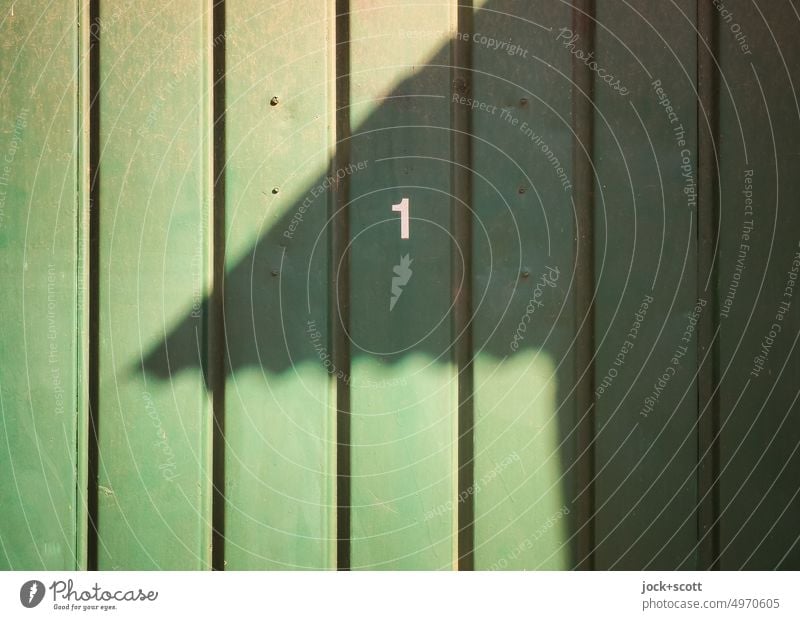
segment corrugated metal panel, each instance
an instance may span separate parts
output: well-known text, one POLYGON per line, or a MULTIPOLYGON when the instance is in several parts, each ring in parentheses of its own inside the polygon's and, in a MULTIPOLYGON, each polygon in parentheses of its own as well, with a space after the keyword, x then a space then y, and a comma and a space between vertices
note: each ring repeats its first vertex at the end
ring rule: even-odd
POLYGON ((798 246, 793 200, 800 114, 790 53, 799 44, 783 9, 730 0, 724 11, 707 0, 554 3, 498 1, 402 3, 330 0, 263 6, 244 0, 199 5, 87 1, 53 6, 35 2, 8 10, 3 22, 0 241, 4 265, 0 405, 2 409, 0 559, 5 568, 336 569, 796 568, 800 562, 796 398, 798 317, 793 302, 798 246))
POLYGON ((576 454, 575 336, 576 224, 571 192, 562 179, 573 179, 571 57, 557 39, 557 25, 571 26, 569 5, 529 5, 522 9, 514 2, 489 3, 475 13, 473 28, 478 38, 472 46, 472 75, 470 96, 480 103, 471 117, 473 235, 473 314, 475 454, 474 488, 475 516, 475 569, 571 568, 576 560, 576 454), (481 42, 483 36, 512 43, 520 53, 499 53, 481 42), (480 104, 493 106, 481 111, 480 104))
POLYGON ((695 567, 697 466, 697 336, 691 332, 695 305, 709 302, 709 294, 697 292, 697 185, 696 2, 688 1, 668 5, 643 2, 597 4, 596 56, 621 76, 630 93, 625 96, 602 82, 595 85, 594 161, 596 178, 595 225, 596 348, 595 369, 596 385, 610 384, 595 396, 596 511, 595 552, 596 568, 686 568, 695 567), (659 98, 663 91, 673 110, 667 112, 659 98), (619 37, 617 32, 635 30, 638 36, 619 37))
POLYGON ((356 1, 350 3, 350 162, 365 162, 368 168, 349 177, 349 295, 351 458, 351 568, 452 568, 456 558, 456 519, 454 510, 436 511, 441 506, 451 504, 456 494, 456 461, 457 377, 452 353, 450 323, 452 263, 450 248, 451 209, 450 192, 451 151, 449 94, 451 55, 449 42, 456 27, 454 7, 437 1, 418 5, 412 12, 394 2, 356 1), (391 206, 408 200, 409 238, 402 239, 401 216, 391 206), (403 34, 420 29, 420 23, 429 31, 418 36, 412 45, 404 44, 403 34))
POLYGON ((800 520, 797 513, 800 508, 800 474, 797 378, 800 374, 798 301, 794 285, 800 264, 799 213, 797 208, 800 118, 796 88, 800 80, 800 67, 791 61, 800 51, 796 29, 797 9, 763 3, 734 2, 728 8, 735 13, 719 23, 719 56, 723 69, 719 81, 719 241, 717 304, 720 312, 718 350, 719 414, 719 540, 717 554, 721 569, 800 567, 800 520))
POLYGON ((78 190, 80 127, 83 119, 79 96, 77 3, 65 2, 44 11, 45 3, 36 2, 0 22, 2 44, 0 98, 0 259, 2 263, 2 321, 0 325, 0 410, 3 422, 0 431, 0 502, 3 524, 0 528, 0 566, 11 569, 29 568, 66 569, 74 566, 81 550, 76 549, 81 520, 85 518, 77 485, 78 397, 78 362, 81 348, 75 328, 79 311, 78 271, 79 223, 83 196, 78 190))
POLYGON ((332 292, 329 285, 330 238, 327 232, 330 193, 318 191, 331 165, 335 117, 332 83, 334 46, 333 7, 331 0, 302 3, 280 3, 256 11, 252 2, 227 2, 225 8, 225 126, 225 154, 220 178, 224 180, 225 234, 224 328, 227 358, 224 397, 224 483, 224 561, 227 568, 331 568, 336 566, 335 378, 328 373, 314 347, 329 349, 328 309, 332 292))
POLYGON ((97 430, 97 566, 101 569, 157 569, 206 568, 210 566, 211 478, 211 405, 200 368, 207 352, 208 316, 198 304, 209 290, 211 191, 211 5, 198 10, 196 3, 145 4, 100 2, 96 44, 99 56, 96 130, 98 134, 97 169, 94 176, 97 257, 96 356, 96 400, 93 420, 97 430), (187 323, 179 337, 154 354, 167 329, 179 322, 187 323), (186 358, 194 361, 194 371, 182 373, 178 364, 186 358))

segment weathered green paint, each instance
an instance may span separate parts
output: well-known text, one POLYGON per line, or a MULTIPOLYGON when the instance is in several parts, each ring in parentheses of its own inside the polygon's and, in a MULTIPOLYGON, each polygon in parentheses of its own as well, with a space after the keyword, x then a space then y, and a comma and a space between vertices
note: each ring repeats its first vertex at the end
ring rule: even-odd
MULTIPOLYGON (((595 373, 596 395, 596 567, 623 569, 695 569, 697 436, 696 333, 684 334, 692 328, 690 316, 697 301, 697 209, 684 190, 687 180, 697 182, 696 98, 694 93, 696 58, 695 1, 689 0, 670 5, 642 2, 597 4, 596 57, 599 65, 620 76, 629 93, 623 96, 597 78, 593 97, 596 104, 594 158, 597 178, 595 208, 596 348, 595 373), (658 79, 676 114, 671 119, 652 83, 658 79), (645 314, 635 338, 628 337, 640 308, 645 314), (647 399, 657 390, 659 395, 651 411, 644 411, 647 399), (654 385, 665 372, 669 375, 664 386, 654 385), (640 34, 620 38, 619 32, 640 34), (681 169, 685 155, 690 168, 681 169)), ((712 290, 700 295, 708 312, 712 290)))
POLYGON ((351 162, 366 162, 367 169, 350 177, 350 309, 352 492, 351 568, 356 569, 451 569, 455 563, 455 543, 456 375, 452 358, 451 323, 450 146, 450 34, 454 29, 455 3, 425 2, 411 11, 393 2, 359 0, 351 3, 350 58, 351 67, 350 120, 353 135, 349 145, 351 162), (399 265, 403 256, 409 256, 411 273, 392 310, 392 278, 403 271, 399 265), (404 198, 409 198, 409 239, 401 239, 400 214, 390 209, 404 198), (420 33, 422 23, 428 32, 409 40, 408 33, 420 33))
POLYGON ((320 569, 336 567, 335 373, 328 373, 320 356, 331 351, 328 322, 329 282, 328 202, 332 193, 321 189, 331 158, 334 117, 332 0, 277 4, 254 13, 252 3, 236 0, 226 3, 226 229, 224 318, 229 372, 225 388, 225 563, 231 569, 320 569))
POLYGON ((76 414, 77 421, 76 458, 77 487, 76 492, 77 505, 76 516, 76 568, 86 571, 89 567, 90 525, 90 455, 91 450, 90 385, 92 371, 90 367, 90 344, 89 337, 91 320, 90 311, 91 271, 90 258, 91 245, 90 182, 91 97, 90 76, 90 6, 88 0, 82 0, 78 10, 78 42, 77 57, 79 118, 76 139, 76 182, 78 202, 76 267, 77 281, 77 314, 76 318, 77 352, 76 414))
POLYGON ((98 398, 96 415, 99 436, 97 565, 101 569, 198 569, 210 566, 211 440, 210 401, 199 368, 183 370, 175 363, 185 356, 202 361, 207 343, 206 312, 192 306, 208 292, 211 196, 210 143, 210 7, 187 1, 123 3, 100 1, 99 135, 99 255, 98 398), (158 353, 157 376, 143 369, 143 358, 159 345, 164 333, 188 315, 192 326, 181 341, 158 353))
POLYGON ((100 1, 97 125, 96 239, 89 234, 88 2, 33 3, 0 9, 0 250, 3 291, 0 331, 0 568, 209 569, 214 526, 222 541, 215 554, 227 569, 333 569, 347 560, 353 569, 476 569, 661 568, 792 568, 800 563, 797 357, 798 301, 786 292, 798 251, 796 200, 800 110, 792 88, 800 79, 790 61, 800 50, 781 8, 726 1, 749 44, 744 50, 727 21, 718 22, 720 209, 710 221, 684 190, 700 179, 709 198, 714 162, 701 161, 698 101, 698 2, 596 2, 594 60, 627 90, 624 94, 575 61, 588 40, 570 38, 577 10, 565 3, 477 1, 470 20, 459 3, 319 0, 261 6, 246 0, 227 0, 223 33, 212 29, 212 4, 100 1), (591 123, 595 197, 571 187, 584 168, 576 132, 591 123), (90 479, 89 384, 97 388, 98 479, 90 479), (587 401, 578 366, 587 347, 593 354, 595 396, 587 401), (594 78, 592 119, 578 119, 587 70, 594 78), (349 476, 349 511, 337 511, 337 472, 349 476), (401 216, 390 207, 409 199, 410 239, 401 239, 401 216), (214 127, 212 66, 226 68, 215 88, 223 119, 214 127), (775 324, 781 325, 760 372, 754 360, 775 324), (88 526, 86 499, 97 493, 97 536, 88 526), (703 226, 715 218, 721 227, 718 256, 703 226), (592 343, 582 303, 596 292, 592 343), (337 557, 337 527, 350 533, 348 557, 337 557), (716 466, 710 420, 720 415, 719 462, 716 466), (744 204, 747 171, 752 170, 753 216, 744 204), (393 291, 405 255, 411 260, 409 279, 393 291), (675 112, 671 119, 652 83, 657 79, 675 112), (698 297, 707 330, 692 329, 698 297), (223 431, 213 446, 213 399, 223 431), (336 437, 336 418, 349 420, 349 435, 336 437), (87 375, 90 349, 96 352, 96 376, 87 375), (469 322, 471 349, 464 345, 461 321, 469 322), (713 258, 717 281, 701 277, 713 258), (737 272, 740 278, 732 302, 727 291, 737 272), (213 483, 219 483, 218 510, 212 510, 213 483), (214 267, 224 274, 211 297, 214 267), (593 208, 593 228, 580 224, 593 208))
POLYGON ((575 317, 573 293, 575 223, 571 207, 572 183, 571 57, 556 39, 560 27, 570 27, 571 13, 568 6, 536 1, 523 7, 511 2, 489 2, 474 14, 474 32, 520 46, 520 53, 512 56, 477 44, 472 47, 474 71, 470 96, 493 107, 472 112, 473 152, 473 277, 474 339, 475 569, 560 569, 574 566, 575 428, 573 333, 575 317))
POLYGON ((729 5, 749 45, 743 48, 727 23, 721 23, 718 31, 722 76, 720 106, 721 201, 719 274, 721 410, 720 455, 720 567, 724 570, 796 569, 800 564, 800 453, 800 426, 797 378, 800 374, 798 339, 800 332, 800 300, 797 286, 786 288, 800 266, 800 219, 796 202, 800 186, 797 145, 800 138, 800 116, 796 88, 800 81, 800 72, 793 60, 800 52, 800 41, 792 29, 776 27, 788 18, 785 7, 734 1, 729 5), (766 344, 767 358, 758 364, 755 358, 762 356, 766 344), (750 210, 746 204, 748 188, 752 190, 750 210), (732 284, 738 272, 738 286, 732 284))
POLYGON ((2 287, 0 334, 0 417, 0 568, 20 570, 61 570, 75 568, 78 504, 76 480, 77 462, 76 369, 79 347, 76 334, 77 308, 77 265, 79 198, 76 190, 78 110, 77 52, 79 41, 75 18, 78 3, 28 2, 10 14, 8 2, 0 10, 0 192, 0 268, 2 287))

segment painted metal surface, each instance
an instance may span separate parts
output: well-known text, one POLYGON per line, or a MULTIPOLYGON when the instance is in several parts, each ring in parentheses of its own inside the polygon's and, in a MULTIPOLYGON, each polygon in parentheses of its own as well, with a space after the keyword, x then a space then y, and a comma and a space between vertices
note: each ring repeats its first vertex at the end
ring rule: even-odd
POLYGON ((800 264, 796 199, 800 108, 794 86, 800 79, 800 69, 788 60, 798 53, 799 38, 790 30, 779 26, 787 16, 778 6, 737 3, 736 19, 719 27, 719 51, 724 70, 719 89, 720 204, 720 252, 717 303, 720 313, 719 375, 720 379, 719 499, 720 513, 718 553, 721 568, 768 569, 780 561, 783 567, 800 566, 800 550, 795 542, 800 536, 798 480, 800 476, 797 376, 800 372, 796 281, 800 264), (746 30, 737 37, 735 24, 746 30))
POLYGON ((84 2, 0 6, 0 245, 2 260, 0 400, 0 567, 19 569, 580 569, 798 568, 798 502, 797 337, 800 330, 794 284, 798 271, 796 147, 800 123, 791 53, 798 44, 778 7, 729 0, 730 21, 704 0, 557 3, 325 0, 300 3, 84 2))
POLYGON ((576 320, 573 292, 575 287, 574 239, 576 232, 570 189, 563 180, 572 178, 571 57, 557 39, 559 27, 570 27, 571 14, 567 5, 542 10, 542 6, 517 7, 513 2, 488 3, 474 15, 474 32, 518 46, 513 55, 499 54, 488 46, 472 45, 473 72, 470 97, 491 108, 472 111, 472 203, 474 209, 473 260, 474 437, 475 569, 571 568, 577 560, 575 533, 575 458, 577 454, 574 339, 576 320))
POLYGON ((328 305, 331 293, 328 278, 330 247, 327 231, 330 192, 321 190, 330 165, 335 117, 331 82, 334 49, 331 2, 324 0, 304 3, 281 3, 255 11, 251 2, 226 2, 225 151, 224 167, 225 243, 224 322, 226 366, 224 397, 224 559, 226 568, 331 568, 336 567, 335 376, 322 364, 329 349, 328 305))
POLYGON ((351 519, 351 568, 452 568, 455 561, 455 512, 448 508, 455 498, 456 376, 450 339, 451 278, 450 127, 450 34, 455 27, 452 7, 434 1, 418 6, 411 13, 394 2, 351 2, 350 161, 366 161, 369 168, 350 177, 350 307, 352 515, 351 519), (391 207, 408 199, 409 239, 401 239, 401 218, 391 207), (409 45, 404 44, 406 33, 417 30, 420 22, 436 26, 409 45), (391 289, 395 277, 401 288, 391 289))
POLYGON ((97 400, 93 418, 97 431, 96 565, 101 569, 151 569, 206 568, 210 566, 211 476, 211 407, 199 365, 206 353, 207 315, 199 303, 208 292, 211 186, 210 13, 189 2, 139 5, 99 2, 99 39, 98 96, 98 167, 92 182, 96 189, 97 245, 97 400), (166 330, 187 317, 190 325, 179 342, 154 352, 166 330), (198 361, 198 370, 180 373, 172 364, 186 355, 198 361), (152 371, 142 372, 146 356, 152 371))
POLYGON ((0 366, 0 472, 0 502, 3 526, 0 530, 0 566, 9 569, 39 568, 66 569, 73 567, 79 552, 76 545, 81 514, 77 480, 78 417, 76 413, 79 343, 75 328, 79 310, 77 281, 80 198, 77 188, 81 115, 79 97, 77 3, 64 2, 45 12, 43 2, 10 16, 3 9, 0 99, 0 256, 2 275, 0 338, 3 362, 0 366))
POLYGON ((596 507, 596 568, 694 568, 696 535, 697 395, 696 387, 697 349, 694 308, 706 313, 712 291, 699 292, 697 280, 697 137, 695 1, 673 5, 598 3, 597 18, 600 24, 616 26, 595 29, 597 57, 622 77, 627 96, 603 83, 595 83, 595 136, 596 196, 595 205, 596 351, 595 367, 596 507), (615 29, 633 28, 636 23, 642 36, 619 38, 615 29), (673 111, 669 112, 661 102, 667 97, 673 111))

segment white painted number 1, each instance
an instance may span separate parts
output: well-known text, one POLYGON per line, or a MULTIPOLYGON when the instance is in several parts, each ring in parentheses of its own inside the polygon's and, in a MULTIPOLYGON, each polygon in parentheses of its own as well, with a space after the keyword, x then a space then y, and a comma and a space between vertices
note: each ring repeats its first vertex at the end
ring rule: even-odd
POLYGON ((409 239, 409 198, 403 198, 399 204, 392 205, 392 211, 400 212, 401 216, 401 239, 409 239))

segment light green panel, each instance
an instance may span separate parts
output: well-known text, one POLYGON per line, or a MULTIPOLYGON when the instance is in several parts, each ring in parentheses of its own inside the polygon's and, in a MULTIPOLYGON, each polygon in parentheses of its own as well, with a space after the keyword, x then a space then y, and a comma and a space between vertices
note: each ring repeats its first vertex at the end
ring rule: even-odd
POLYGON ((352 509, 351 516, 351 568, 356 569, 450 569, 455 566, 455 514, 452 510, 456 483, 456 382, 451 345, 451 274, 452 228, 450 220, 450 35, 454 27, 454 7, 436 3, 416 4, 413 11, 395 3, 360 0, 350 3, 350 117, 353 137, 348 144, 351 162, 366 162, 366 169, 350 177, 350 270, 351 440, 352 509), (400 213, 391 211, 404 197, 409 199, 409 239, 401 239, 400 213), (392 293, 393 277, 401 293, 392 293))
POLYGON ((328 323, 329 283, 329 205, 332 198, 330 182, 326 180, 333 146, 333 3, 327 0, 259 6, 243 0, 226 2, 226 183, 225 330, 227 341, 227 378, 225 388, 225 461, 224 552, 227 569, 325 569, 336 568, 335 371, 329 372, 323 362, 331 352, 328 323))
POLYGON ((207 314, 201 300, 208 291, 211 197, 210 186, 210 7, 187 1, 122 4, 100 0, 99 133, 99 310, 98 411, 99 431, 98 568, 103 569, 198 569, 210 566, 210 470, 211 410, 200 367, 205 355, 207 314), (180 324, 181 328, 164 344, 163 337, 180 324))
POLYGON ((77 567, 76 541, 79 499, 76 495, 77 390, 77 240, 79 201, 76 186, 78 95, 76 2, 28 2, 11 12, 7 1, 0 10, 0 172, 0 285, 2 289, 0 333, 0 418, 0 568, 19 570, 65 570, 77 567))
MULTIPOLYGON (((537 354, 519 355, 500 363, 476 362, 476 376, 483 378, 491 375, 497 399, 492 406, 481 406, 477 423, 478 433, 475 480, 472 487, 476 506, 476 569, 481 570, 567 569, 571 566, 570 525, 575 509, 569 489, 565 489, 565 474, 562 453, 562 434, 557 415, 559 385, 554 361, 544 350, 537 354)), ((484 405, 487 388, 484 384, 479 392, 480 404, 484 405)))
POLYGON ((520 3, 504 1, 488 3, 474 12, 475 39, 471 42, 474 72, 469 96, 479 103, 471 114, 473 165, 473 246, 474 452, 475 566, 476 570, 563 569, 575 565, 575 473, 576 417, 573 389, 575 383, 573 345, 575 325, 574 297, 574 215, 572 203, 571 56, 557 40, 561 27, 571 28, 571 8, 546 2, 520 3), (500 42, 497 46, 485 43, 490 39, 500 42))

